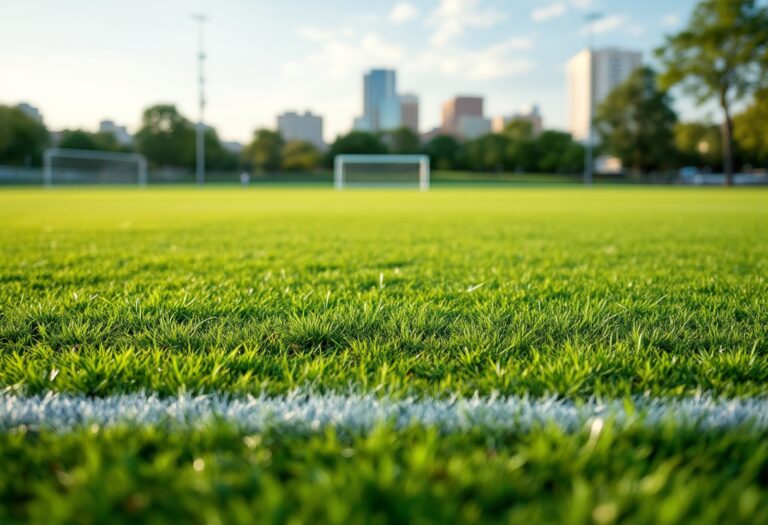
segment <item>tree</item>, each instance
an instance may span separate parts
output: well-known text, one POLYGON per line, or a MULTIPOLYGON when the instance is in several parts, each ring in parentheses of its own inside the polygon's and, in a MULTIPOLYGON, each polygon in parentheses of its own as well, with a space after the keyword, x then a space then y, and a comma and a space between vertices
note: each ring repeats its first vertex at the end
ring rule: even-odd
POLYGON ((345 135, 338 136, 329 149, 327 155, 327 160, 330 165, 333 165, 333 159, 339 154, 383 154, 387 153, 387 147, 376 134, 360 131, 353 131, 345 135))
POLYGON ((384 137, 389 147, 389 151, 394 154, 415 154, 420 152, 421 148, 421 142, 419 137, 414 131, 407 127, 400 127, 400 128, 387 132, 384 137))
POLYGON ((135 144, 138 151, 146 156, 148 160, 160 166, 178 166, 190 167, 194 165, 195 159, 195 129, 192 123, 180 114, 174 105, 156 105, 146 109, 143 114, 141 128, 135 136, 135 144))
POLYGON ((456 169, 457 165, 458 153, 461 147, 457 140, 452 135, 438 135, 426 144, 423 149, 423 153, 430 157, 430 164, 433 169, 444 170, 456 169))
POLYGON ((281 168, 282 160, 282 151, 284 144, 283 138, 278 132, 262 128, 255 131, 251 143, 245 148, 244 153, 245 158, 255 167, 257 171, 262 173, 266 171, 276 171, 281 168))
POLYGON ((470 168, 476 170, 483 170, 502 171, 509 166, 508 157, 508 152, 511 141, 506 135, 500 134, 488 134, 471 141, 467 142, 465 146, 467 158, 470 168))
POLYGON ((768 89, 757 92, 751 105, 734 118, 734 140, 750 162, 760 164, 764 166, 768 165, 768 89))
POLYGON ((116 152, 121 150, 120 146, 112 133, 94 133, 83 130, 77 129, 75 130, 64 130, 59 141, 58 146, 62 148, 104 151, 116 152))
POLYGON ((505 125, 503 133, 505 135, 513 141, 525 141, 532 140, 534 137, 532 124, 529 120, 518 118, 514 118, 505 125))
POLYGON ((283 147, 282 154, 282 168, 286 170, 291 170, 308 171, 316 168, 320 163, 321 157, 320 153, 314 145, 308 142, 302 141, 290 141, 283 147))
POLYGON ((767 81, 765 68, 768 61, 768 9, 755 0, 701 0, 694 11, 687 28, 676 34, 667 37, 665 45, 655 51, 665 70, 660 78, 665 89, 679 83, 700 102, 715 98, 723 112, 722 144, 726 185, 733 185, 733 127, 731 111, 734 103, 742 99, 767 81))
POLYGON ((43 124, 27 115, 16 107, 0 106, 0 163, 11 165, 31 165, 40 163, 43 151, 48 143, 48 132, 43 124))
POLYGON ((658 88, 656 74, 652 69, 645 67, 637 70, 611 92, 597 109, 595 117, 596 128, 605 151, 620 158, 624 166, 631 166, 633 170, 641 173, 664 166, 673 158, 675 152, 673 144, 673 128, 677 118, 671 106, 671 100, 667 92, 658 88))
POLYGON ((573 141, 571 135, 568 133, 550 130, 546 130, 536 139, 537 161, 535 169, 537 171, 547 173, 571 173, 578 172, 583 170, 584 151, 583 146, 573 141))
POLYGON ((674 129, 674 142, 677 150, 678 160, 682 165, 688 166, 693 165, 710 166, 722 163, 722 142, 721 131, 717 125, 697 122, 677 123, 674 129))

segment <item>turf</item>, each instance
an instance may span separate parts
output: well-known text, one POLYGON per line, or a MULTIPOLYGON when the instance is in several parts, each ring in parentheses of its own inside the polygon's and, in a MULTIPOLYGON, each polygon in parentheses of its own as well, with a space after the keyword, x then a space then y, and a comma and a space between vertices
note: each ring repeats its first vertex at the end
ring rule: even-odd
POLYGON ((393 394, 555 394, 575 398, 637 394, 680 395, 703 391, 722 396, 768 394, 768 280, 768 192, 634 188, 615 190, 436 191, 428 193, 302 191, 298 190, 6 191, 0 194, 0 385, 21 387, 30 393, 52 390, 99 395, 145 389, 165 393, 212 391, 243 393, 283 393, 295 388, 385 390, 393 394))
MULTIPOLYGON (((278 395, 293 391, 371 393, 395 399, 481 395, 556 396, 577 402, 640 396, 662 399, 706 395, 724 399, 768 396, 768 191, 672 188, 496 189, 438 189, 425 194, 401 191, 331 191, 323 189, 118 189, 4 190, 0 195, 0 383, 7 396, 54 392, 102 397, 118 393, 278 395)), ((601 434, 544 427, 526 432, 442 434, 422 425, 407 431, 386 426, 360 435, 265 433, 251 436, 224 424, 181 432, 153 426, 56 432, 24 427, 0 434, 0 521, 79 522, 159 521, 236 522, 303 522, 501 521, 564 522, 767 522, 768 454, 758 428, 703 432, 672 422, 663 428, 607 427, 601 434)))

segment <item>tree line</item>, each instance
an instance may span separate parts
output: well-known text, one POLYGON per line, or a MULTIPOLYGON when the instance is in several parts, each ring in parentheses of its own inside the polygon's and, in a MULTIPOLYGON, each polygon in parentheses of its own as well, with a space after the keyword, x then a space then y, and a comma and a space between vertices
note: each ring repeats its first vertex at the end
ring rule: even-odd
MULTIPOLYGON (((641 174, 691 166, 722 168, 730 185, 735 168, 768 165, 768 8, 756 0, 701 0, 696 6, 685 29, 666 37, 665 44, 656 50, 660 71, 641 67, 606 97, 596 110, 594 123, 600 140, 597 153, 617 156, 626 169, 641 174), (677 86, 699 103, 716 102, 723 116, 722 122, 680 122, 673 108, 670 90, 677 86)), ((306 141, 285 141, 276 131, 259 128, 239 155, 223 146, 214 128, 206 128, 205 156, 209 170, 247 170, 259 173, 286 170, 310 170, 332 166, 333 157, 340 153, 421 153, 429 155, 434 169, 451 170, 574 173, 584 169, 584 148, 566 133, 549 129, 535 137, 528 122, 516 119, 502 131, 463 142, 449 135, 438 135, 423 143, 417 134, 406 128, 380 133, 351 132, 337 137, 324 153, 306 141)), ((142 124, 130 147, 120 146, 113 135, 68 129, 60 133, 58 147, 113 151, 131 150, 144 154, 153 166, 193 168, 195 159, 195 125, 172 105, 162 104, 147 108, 142 115, 142 124)), ((52 142, 44 125, 14 107, 0 106, 0 165, 40 165, 43 149, 52 142)))

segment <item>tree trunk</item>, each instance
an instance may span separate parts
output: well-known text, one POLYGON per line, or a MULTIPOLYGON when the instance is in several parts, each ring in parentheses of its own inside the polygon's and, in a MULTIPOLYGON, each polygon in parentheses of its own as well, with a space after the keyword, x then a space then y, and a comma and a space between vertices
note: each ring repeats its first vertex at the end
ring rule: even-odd
POLYGON ((724 113, 724 120, 722 126, 722 138, 723 158, 725 181, 725 186, 732 186, 734 177, 733 168, 733 151, 732 130, 733 128, 729 105, 725 93, 721 93, 720 100, 721 107, 724 113))

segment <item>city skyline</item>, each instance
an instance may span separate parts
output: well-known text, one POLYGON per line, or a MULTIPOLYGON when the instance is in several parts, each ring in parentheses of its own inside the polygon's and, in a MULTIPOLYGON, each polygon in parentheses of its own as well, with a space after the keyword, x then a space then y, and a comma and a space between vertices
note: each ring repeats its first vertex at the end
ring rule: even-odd
MULTIPOLYGON (((248 141, 254 128, 274 126, 275 115, 291 109, 308 108, 325 118, 326 141, 350 129, 352 118, 360 114, 360 78, 369 69, 384 67, 398 70, 398 91, 419 96, 421 132, 439 125, 442 102, 463 93, 484 95, 487 116, 516 113, 529 104, 538 104, 550 128, 567 129, 565 63, 585 46, 583 15, 592 8, 606 15, 595 27, 596 47, 617 46, 641 49, 647 62, 650 49, 662 43, 662 35, 684 23, 694 0, 670 5, 654 1, 638 6, 623 0, 614 2, 578 0, 556 2, 525 0, 510 6, 491 0, 439 0, 409 3, 379 1, 361 6, 350 1, 334 0, 320 8, 300 1, 289 6, 255 5, 233 0, 219 5, 209 2, 170 2, 157 6, 139 2, 132 6, 91 4, 78 0, 74 3, 90 6, 88 19, 67 21, 77 9, 44 2, 45 6, 8 5, 0 28, 15 44, 0 51, 0 68, 5 74, 0 102, 10 104, 27 101, 40 109, 51 129, 94 127, 100 120, 111 119, 135 132, 143 108, 157 102, 175 103, 191 120, 196 118, 195 54, 196 34, 191 12, 204 11, 212 19, 206 30, 209 77, 207 121, 227 140, 248 141), (255 32, 247 21, 270 20, 255 32)), ((691 114, 689 101, 678 103, 684 118, 691 114)))

